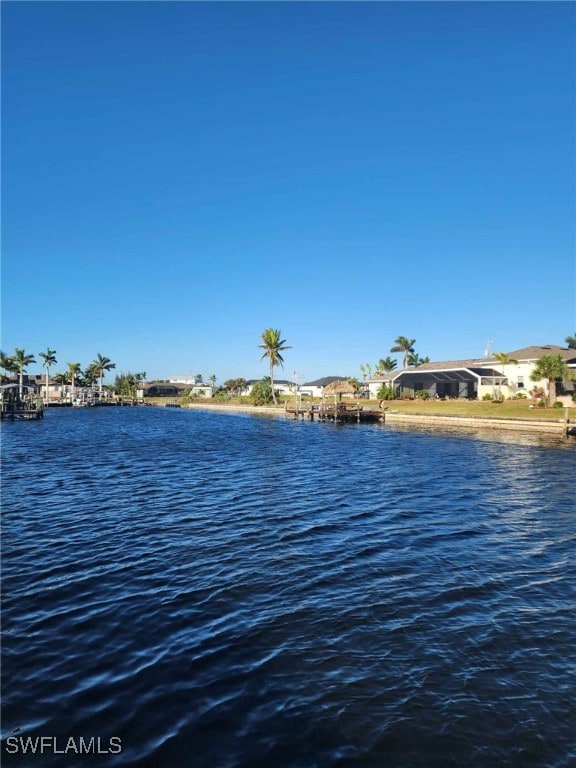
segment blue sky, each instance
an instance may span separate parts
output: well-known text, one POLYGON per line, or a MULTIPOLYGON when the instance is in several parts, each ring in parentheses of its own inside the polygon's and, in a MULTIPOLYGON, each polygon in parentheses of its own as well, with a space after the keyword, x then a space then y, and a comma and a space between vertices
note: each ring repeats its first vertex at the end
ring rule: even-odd
POLYGON ((184 373, 252 378, 267 374, 258 346, 262 330, 277 327, 291 346, 278 377, 309 379, 331 374, 360 375, 360 365, 386 357, 398 334, 417 339, 416 351, 435 360, 482 356, 488 339, 494 351, 508 351, 536 343, 560 343, 575 330, 575 5, 562 2, 251 3, 185 2, 2 2, 2 350, 22 347, 36 355, 48 346, 57 351, 59 371, 70 361, 86 366, 99 352, 114 360, 119 371, 146 371, 150 379, 184 373))

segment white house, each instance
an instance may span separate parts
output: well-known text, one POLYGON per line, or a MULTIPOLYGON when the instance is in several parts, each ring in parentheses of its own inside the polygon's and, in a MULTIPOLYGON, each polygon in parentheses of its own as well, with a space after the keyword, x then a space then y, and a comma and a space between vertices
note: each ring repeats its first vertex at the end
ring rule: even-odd
MULTIPOLYGON (((431 397, 481 399, 488 394, 493 397, 513 398, 519 395, 529 397, 532 390, 537 387, 548 391, 548 382, 544 380, 533 382, 531 376, 538 359, 546 355, 560 355, 570 368, 576 370, 576 350, 555 345, 544 345, 527 347, 507 353, 509 359, 518 361, 503 364, 494 357, 478 358, 463 360, 428 363, 382 375, 374 375, 369 383, 370 396, 375 398, 382 384, 387 384, 393 387, 397 393, 412 397, 419 391, 425 391, 431 397)), ((559 391, 560 399, 570 400, 575 384, 566 380, 559 391)))

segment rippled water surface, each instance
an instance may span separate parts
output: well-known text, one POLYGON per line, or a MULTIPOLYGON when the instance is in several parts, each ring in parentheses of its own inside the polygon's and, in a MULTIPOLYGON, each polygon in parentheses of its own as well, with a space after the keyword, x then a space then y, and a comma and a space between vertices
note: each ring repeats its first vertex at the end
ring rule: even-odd
POLYGON ((528 438, 512 433, 500 437, 412 431, 388 427, 297 423, 281 419, 148 408, 50 410, 43 422, 2 424, 3 682, 3 765, 44 766, 88 765, 225 768, 479 766, 576 766, 574 569, 575 519, 573 472, 576 440, 528 438), (70 738, 101 737, 101 755, 23 753, 18 740, 27 737, 55 737, 57 750, 70 738), (122 751, 103 753, 113 736, 122 751))

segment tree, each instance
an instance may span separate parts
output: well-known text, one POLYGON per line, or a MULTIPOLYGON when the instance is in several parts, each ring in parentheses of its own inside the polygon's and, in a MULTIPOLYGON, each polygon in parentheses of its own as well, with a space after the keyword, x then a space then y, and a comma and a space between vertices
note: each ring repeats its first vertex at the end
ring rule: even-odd
POLYGON ((47 404, 49 401, 49 370, 51 366, 57 363, 56 354, 56 350, 52 350, 48 347, 45 352, 40 352, 39 355, 44 360, 43 367, 45 367, 45 403, 47 404))
POLYGON ((370 363, 365 363, 367 364, 362 364, 361 363, 360 368, 362 375, 363 381, 366 381, 366 379, 371 377, 372 373, 372 367, 370 363))
POLYGON ((4 376, 2 376, 2 381, 10 373, 18 373, 18 368, 13 358, 0 351, 0 367, 4 372, 4 376))
POLYGON ((408 354, 408 366, 418 366, 430 362, 430 357, 421 357, 417 352, 412 352, 408 354))
POLYGON ((54 381, 61 385, 69 384, 70 383, 70 379, 68 373, 64 372, 59 372, 53 377, 54 381))
POLYGON ((215 374, 212 374, 208 377, 210 382, 213 389, 214 391, 216 384, 217 378, 215 374))
POLYGON ((383 373, 389 373, 397 368, 397 361, 392 359, 389 355, 384 359, 380 359, 378 363, 376 368, 378 372, 383 373))
POLYGON ((96 358, 92 365, 94 366, 94 370, 97 374, 99 378, 99 398, 102 399, 103 379, 105 371, 110 371, 116 367, 114 363, 112 363, 110 359, 98 353, 96 358))
POLYGON ((22 397, 23 391, 23 377, 26 367, 32 363, 36 363, 34 356, 26 353, 24 349, 16 348, 15 353, 12 359, 17 369, 19 376, 19 396, 22 397))
POLYGON ((84 371, 84 376, 86 381, 89 386, 93 387, 95 382, 99 375, 96 364, 95 362, 91 362, 84 371))
POLYGON ((72 400, 74 397, 75 391, 75 385, 77 377, 81 375, 81 370, 80 363, 75 362, 73 363, 67 363, 68 367, 67 375, 71 383, 72 391, 71 390, 72 400))
POLYGON ((565 341, 568 347, 572 349, 576 349, 576 332, 575 334, 571 336, 566 336, 565 341))
POLYGON ((361 394, 362 387, 360 383, 357 378, 353 377, 351 377, 347 379, 347 383, 351 385, 354 389, 354 393, 357 397, 361 394))
POLYGON ((247 382, 244 378, 237 378, 235 379, 230 379, 224 382, 224 387, 230 395, 239 395, 246 386, 247 382))
POLYGON ((278 405, 274 389, 274 367, 278 365, 283 366, 284 361, 281 352, 292 347, 287 346, 285 340, 280 339, 282 331, 268 328, 260 335, 263 343, 258 346, 265 350, 260 360, 269 357, 270 373, 273 401, 275 405, 278 405))
POLYGON ((550 407, 554 406, 556 399, 556 382, 566 378, 572 378, 572 373, 565 362, 560 355, 545 355, 538 360, 530 377, 532 381, 536 382, 542 380, 546 380, 548 384, 548 392, 547 405, 550 407))
POLYGON ((254 405, 260 406, 269 404, 274 401, 273 392, 270 380, 267 376, 265 379, 255 382, 252 388, 251 394, 254 405))
POLYGON ((140 384, 146 377, 145 372, 137 373, 128 372, 126 373, 121 373, 115 377, 114 389, 117 394, 130 397, 135 398, 140 384))
MULTIPOLYGON (((505 367, 509 364, 513 364, 518 365, 519 361, 515 358, 511 358, 508 353, 501 352, 497 353, 494 353, 493 356, 502 366, 502 376, 505 377, 505 367)), ((498 388, 498 399, 502 398, 501 397, 501 381, 498 388)), ((493 390, 493 396, 495 394, 493 390)), ((494 385, 493 388, 494 391, 494 385)))
POLYGON ((414 345, 417 341, 414 339, 409 339, 403 336, 399 336, 395 341, 393 346, 390 350, 390 352, 404 352, 403 361, 403 368, 408 368, 408 360, 410 353, 414 353, 414 345))

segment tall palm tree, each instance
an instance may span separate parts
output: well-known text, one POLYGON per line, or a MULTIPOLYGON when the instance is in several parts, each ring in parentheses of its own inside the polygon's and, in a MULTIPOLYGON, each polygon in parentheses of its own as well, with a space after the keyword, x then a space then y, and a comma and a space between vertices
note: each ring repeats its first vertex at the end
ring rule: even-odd
POLYGON ((532 381, 536 382, 545 379, 548 383, 548 406, 553 407, 556 401, 556 381, 568 378, 572 378, 573 375, 567 364, 560 355, 545 355, 538 360, 530 377, 532 381))
POLYGON ((284 340, 281 339, 281 331, 272 328, 268 328, 260 335, 263 343, 258 346, 265 350, 261 358, 261 360, 268 356, 269 360, 271 385, 274 404, 278 404, 276 398, 274 388, 274 380, 273 375, 275 366, 279 365, 283 366, 284 361, 281 352, 292 347, 287 346, 284 340))
POLYGON ((45 369, 45 403, 48 404, 49 400, 49 370, 51 366, 57 363, 56 354, 56 350, 53 350, 48 347, 45 352, 40 352, 39 355, 44 361, 43 366, 45 369))
POLYGON ((389 373, 397 368, 397 361, 393 359, 389 356, 384 359, 380 359, 376 367, 378 372, 383 373, 389 373))
POLYGON ((114 369, 116 366, 110 359, 98 353, 96 358, 92 364, 94 368, 94 371, 97 375, 99 379, 99 399, 102 400, 103 380, 105 372, 114 369))
POLYGON ((212 374, 208 377, 210 382, 213 389, 214 391, 216 384, 217 378, 215 374, 212 374))
POLYGON ((37 363, 33 355, 26 354, 25 349, 16 348, 14 356, 12 358, 17 368, 19 376, 19 396, 22 397, 23 391, 23 376, 25 368, 32 363, 37 363))
MULTIPOLYGON (((506 365, 511 364, 518 365, 519 361, 517 359, 510 357, 508 353, 501 352, 497 353, 493 353, 493 357, 502 365, 502 376, 505 377, 505 369, 506 365)), ((498 393, 499 399, 501 396, 501 381, 498 388, 498 393)), ((494 385, 493 388, 494 391, 494 385)))
POLYGON ((403 336, 399 336, 395 341, 393 346, 390 350, 390 352, 404 352, 403 361, 403 368, 407 368, 409 355, 414 352, 414 345, 417 341, 414 339, 409 339, 403 336))
POLYGON ((76 363, 68 363, 68 368, 67 375, 71 383, 72 390, 71 391, 72 399, 74 399, 76 378, 81 374, 81 370, 80 363, 74 362, 76 363))
POLYGON ((572 349, 576 349, 576 332, 575 334, 571 336, 566 336, 565 341, 568 347, 572 349))

